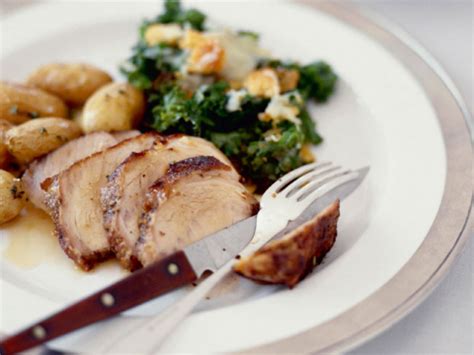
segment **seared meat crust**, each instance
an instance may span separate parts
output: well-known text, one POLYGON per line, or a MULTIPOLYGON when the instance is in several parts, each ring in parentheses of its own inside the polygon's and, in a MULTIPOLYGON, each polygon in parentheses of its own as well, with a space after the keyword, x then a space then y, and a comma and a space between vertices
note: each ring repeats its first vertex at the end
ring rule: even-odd
POLYGON ((120 163, 132 153, 149 149, 160 138, 156 133, 147 133, 129 139, 77 162, 57 175, 44 181, 41 186, 47 192, 45 202, 49 209, 56 228, 56 233, 65 252, 83 270, 89 270, 97 263, 113 256, 102 222, 102 209, 100 201, 100 189, 107 183, 107 178, 120 163))
POLYGON ((106 186, 102 189, 101 198, 104 215, 104 224, 110 244, 116 256, 123 266, 132 271, 140 267, 140 263, 134 254, 135 245, 139 237, 139 230, 138 225, 148 189, 154 182, 163 176, 171 163, 199 155, 213 156, 225 164, 230 165, 228 159, 211 143, 200 138, 181 135, 172 135, 161 139, 153 148, 142 152, 134 153, 114 170, 109 178, 106 186))
POLYGON ((334 244, 337 234, 337 224, 339 216, 339 199, 324 210, 312 219, 293 231, 278 240, 272 241, 250 256, 240 259, 234 266, 234 270, 238 273, 250 279, 264 283, 279 284, 285 284, 289 287, 292 288, 318 265, 334 244))
POLYGON ((105 132, 97 132, 80 137, 65 144, 49 154, 31 163, 23 175, 22 180, 30 200, 34 205, 46 211, 46 205, 44 204, 45 194, 40 185, 46 179, 55 175, 68 168, 76 162, 93 154, 116 144, 117 140, 111 135, 105 132))
POLYGON ((258 203, 239 181, 239 175, 232 168, 213 157, 207 156, 201 156, 186 159, 170 165, 166 174, 149 188, 140 225, 140 236, 136 246, 136 254, 139 261, 145 266, 170 254, 185 247, 190 244, 256 213, 258 207, 258 203))

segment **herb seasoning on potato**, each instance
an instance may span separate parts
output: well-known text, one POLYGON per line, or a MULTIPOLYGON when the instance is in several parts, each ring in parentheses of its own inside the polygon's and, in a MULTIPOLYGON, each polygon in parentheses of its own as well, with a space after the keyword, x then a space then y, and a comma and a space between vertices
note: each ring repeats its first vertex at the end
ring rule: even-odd
POLYGON ((78 106, 83 105, 90 96, 101 87, 112 81, 110 75, 98 68, 89 64, 75 63, 52 63, 40 67, 29 76, 27 83, 32 86, 39 88, 56 95, 72 106, 78 106))
POLYGON ((81 135, 81 129, 75 122, 61 118, 41 118, 26 122, 7 131, 6 136, 6 144, 9 152, 21 163, 28 163, 34 159, 50 152, 56 149, 68 141, 81 135))
POLYGON ((59 98, 40 89, 18 84, 6 82, 0 82, 0 118, 8 121, 14 124, 20 124, 33 118, 42 117, 68 117, 68 109, 65 103, 59 98))
POLYGON ((112 83, 103 87, 93 94, 85 104, 80 122, 84 131, 87 133, 95 131, 119 131, 128 130, 136 127, 142 118, 145 108, 145 100, 142 92, 130 84, 126 83, 112 83))

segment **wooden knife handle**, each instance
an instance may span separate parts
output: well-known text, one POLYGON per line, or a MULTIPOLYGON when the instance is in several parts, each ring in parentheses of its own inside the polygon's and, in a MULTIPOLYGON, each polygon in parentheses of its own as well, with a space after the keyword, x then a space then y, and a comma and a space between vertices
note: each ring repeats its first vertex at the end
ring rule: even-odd
POLYGON ((0 354, 14 354, 36 346, 72 331, 110 317, 154 298, 167 292, 192 282, 197 278, 184 253, 180 251, 147 267, 112 285, 33 325, 5 339, 0 342, 0 354))

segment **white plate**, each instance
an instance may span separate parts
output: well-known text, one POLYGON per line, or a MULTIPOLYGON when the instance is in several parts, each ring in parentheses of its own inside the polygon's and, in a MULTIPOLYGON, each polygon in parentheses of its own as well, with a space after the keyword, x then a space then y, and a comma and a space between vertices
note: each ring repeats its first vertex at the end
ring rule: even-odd
MULTIPOLYGON (((197 6, 211 17, 233 28, 262 32, 262 44, 276 55, 306 62, 321 58, 332 64, 340 78, 337 92, 327 104, 311 107, 325 141, 315 152, 321 160, 331 160, 350 167, 371 166, 369 177, 360 189, 343 203, 337 243, 322 265, 293 290, 259 286, 243 281, 238 282, 230 294, 239 295, 237 300, 227 295, 215 297, 185 321, 164 345, 163 350, 170 352, 223 352, 253 349, 306 351, 348 346, 381 329, 398 317, 393 316, 376 330, 367 330, 372 323, 385 317, 400 307, 436 273, 455 246, 467 218, 472 187, 470 160, 466 146, 467 128, 458 122, 461 110, 440 103, 452 98, 446 88, 433 106, 429 99, 434 95, 419 78, 433 72, 413 73, 404 65, 409 61, 423 69, 420 59, 391 53, 383 46, 392 40, 394 53, 398 40, 356 13, 330 6, 324 9, 336 16, 298 5, 279 2, 266 3, 244 2, 200 2, 197 6), (462 187, 465 194, 457 199, 457 214, 451 221, 450 238, 440 243, 443 248, 419 256, 438 221, 437 211, 446 207, 446 193, 462 187), (403 268, 426 257, 433 270, 412 270, 411 279, 403 268), (456 126, 457 142, 450 142, 442 115, 451 114, 450 128, 456 126), (456 162, 451 162, 452 144, 462 147, 456 162), (379 295, 390 287, 394 290, 389 297, 379 295), (378 36, 385 41, 384 45, 373 39, 378 36), (325 332, 329 334, 323 341, 317 340, 325 332), (394 283, 402 273, 406 277, 394 283), (347 23, 359 26, 360 32, 347 23), (335 17, 345 18, 346 24, 335 17)), ((118 79, 117 65, 130 54, 130 48, 136 39, 138 24, 143 17, 151 17, 161 9, 156 3, 102 2, 73 2, 37 6, 18 12, 2 21, 1 79, 21 81, 38 65, 54 61, 86 61, 107 69, 118 79)), ((4 229, 0 231, 1 275, 1 306, 0 332, 12 332, 125 275, 115 264, 109 264, 90 274, 77 272, 67 258, 51 248, 39 252, 55 254, 40 258, 33 267, 22 267, 11 256, 18 236, 4 229)), ((93 326, 50 344, 55 348, 72 351, 92 351, 93 326)), ((158 312, 186 290, 182 290, 161 298, 128 313, 124 321, 158 312)), ((40 245, 51 244, 47 229, 33 232, 34 241, 22 245, 26 253, 34 253, 40 245)), ((432 90, 439 84, 432 79, 430 83, 432 90)))

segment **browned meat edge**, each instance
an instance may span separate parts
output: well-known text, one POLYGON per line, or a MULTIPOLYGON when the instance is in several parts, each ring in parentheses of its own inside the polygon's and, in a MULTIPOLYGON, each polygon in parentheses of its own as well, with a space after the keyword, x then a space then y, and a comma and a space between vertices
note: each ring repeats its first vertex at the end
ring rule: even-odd
MULTIPOLYGON (((198 156, 190 158, 171 164, 164 176, 156 181, 150 188, 145 201, 143 214, 139 224, 140 232, 140 236, 137 242, 137 245, 144 243, 142 237, 150 220, 150 215, 159 208, 160 200, 157 196, 166 195, 175 182, 182 178, 187 176, 194 172, 199 171, 204 172, 217 169, 224 170, 231 170, 232 168, 211 156, 198 156)), ((252 208, 258 210, 258 202, 257 206, 252 208)))
MULTIPOLYGON (((166 194, 175 182, 182 178, 187 176, 196 171, 200 171, 204 172, 216 169, 225 170, 230 170, 232 168, 211 156, 198 156, 190 158, 171 164, 164 176, 156 181, 150 188, 145 201, 143 219, 140 223, 142 226, 149 218, 149 214, 155 211, 159 206, 159 200, 157 196, 162 194, 166 194)), ((140 238, 138 242, 140 244, 140 238)))
MULTIPOLYGON (((224 170, 228 171, 232 168, 214 157, 210 156, 198 156, 179 161, 170 165, 165 175, 154 183, 154 184, 148 189, 154 193, 166 192, 171 186, 173 184, 180 179, 187 176, 196 171, 206 172, 212 170, 224 170)), ((158 200, 156 199, 150 194, 147 199, 145 206, 146 212, 159 206, 158 205, 158 200)))
MULTIPOLYGON (((138 157, 145 155, 148 150, 140 152, 133 152, 126 160, 121 163, 107 179, 108 181, 107 188, 104 192, 102 200, 103 204, 104 214, 104 225, 108 228, 107 226, 110 226, 110 222, 113 217, 118 211, 115 207, 119 201, 121 193, 121 185, 116 183, 117 178, 120 176, 123 169, 129 161, 136 159, 138 157)), ((172 140, 183 136, 183 134, 175 134, 167 136, 157 136, 157 138, 162 145, 163 145, 172 140)))
POLYGON ((48 191, 45 203, 49 209, 50 215, 55 225, 54 235, 58 238, 60 245, 68 257, 74 261, 81 269, 88 271, 92 269, 96 264, 109 259, 114 255, 111 250, 102 251, 87 255, 87 257, 83 257, 76 249, 71 246, 68 239, 67 232, 62 227, 61 223, 59 223, 59 215, 60 205, 62 201, 62 198, 57 196, 58 192, 57 192, 59 180, 57 175, 54 177, 47 179, 41 184, 42 188, 48 191))
MULTIPOLYGON (((91 270, 96 265, 101 262, 111 258, 115 255, 111 249, 100 251, 84 256, 74 248, 70 244, 67 231, 63 229, 59 219, 60 206, 62 202, 62 196, 59 196, 59 178, 63 172, 47 179, 40 184, 42 189, 47 192, 46 195, 45 203, 48 208, 51 217, 55 225, 55 235, 57 236, 61 246, 66 254, 81 268, 86 271, 91 270)), ((70 168, 80 165, 84 161, 104 152, 100 151, 91 155, 88 157, 73 164, 70 168)), ((126 144, 130 140, 138 138, 136 137, 131 137, 107 149, 112 149, 120 145, 126 144)), ((160 139, 160 135, 154 132, 145 133, 145 134, 154 136, 160 139)), ((100 224, 102 221, 98 221, 100 224)))
MULTIPOLYGON (((121 237, 111 232, 110 226, 114 217, 119 211, 119 203, 123 187, 117 180, 121 175, 122 171, 127 164, 138 157, 146 155, 149 150, 153 150, 154 148, 140 152, 134 152, 124 161, 120 164, 108 178, 107 188, 103 190, 101 198, 104 215, 104 227, 107 232, 107 234, 112 251, 125 268, 134 271, 142 266, 138 259, 133 255, 129 258, 125 258, 126 249, 121 247, 123 241, 121 237)), ((159 142, 164 145, 171 140, 181 137, 182 133, 166 136, 159 136, 159 142)))
POLYGON ((133 255, 126 259, 126 249, 122 247, 123 241, 122 237, 112 232, 110 227, 115 215, 120 212, 118 207, 123 186, 116 181, 127 162, 140 156, 144 155, 146 151, 143 152, 133 153, 122 163, 120 164, 108 178, 107 188, 103 190, 101 198, 103 211, 103 222, 111 248, 118 260, 122 263, 124 267, 132 271, 140 268, 141 264, 137 258, 133 255))
POLYGON ((250 256, 240 259, 234 266, 234 270, 243 276, 261 283, 280 284, 285 284, 291 288, 293 287, 316 267, 323 259, 335 243, 337 232, 337 224, 339 216, 339 199, 312 219, 301 226, 281 239, 272 241, 250 256))

